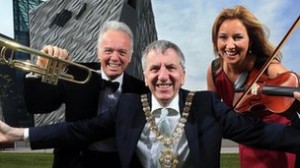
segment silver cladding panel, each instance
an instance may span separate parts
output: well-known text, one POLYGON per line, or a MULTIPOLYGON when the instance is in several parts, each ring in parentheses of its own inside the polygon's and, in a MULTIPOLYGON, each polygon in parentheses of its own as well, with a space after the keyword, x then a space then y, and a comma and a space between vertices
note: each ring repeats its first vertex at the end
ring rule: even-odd
POLYGON ((71 60, 77 62, 98 62, 96 45, 97 45, 98 33, 103 23, 107 20, 118 20, 125 0, 48 0, 30 12, 29 16, 30 44, 31 48, 39 49, 48 44, 55 45, 68 50, 71 56, 71 60), (62 26, 51 24, 58 13, 64 10, 71 12, 71 18, 62 26), (86 3, 86 7, 81 16, 77 20, 76 17, 82 8, 84 10, 84 3, 86 3))
MULTIPOLYGON (((135 7, 130 6, 127 0, 48 0, 30 12, 29 16, 30 44, 31 48, 39 49, 48 44, 59 46, 68 50, 74 62, 98 62, 97 56, 97 46, 98 34, 102 24, 108 20, 117 20, 125 22, 132 30, 134 34, 134 51, 131 62, 126 71, 130 74, 138 78, 143 79, 143 75, 141 63, 141 53, 148 44, 157 39, 157 34, 155 26, 154 17, 152 9, 151 0, 131 0, 131 2, 135 3, 135 7), (71 18, 62 26, 51 24, 56 15, 64 9, 69 10, 72 14, 71 18), (86 8, 78 19, 75 18, 82 8, 84 3, 87 3, 86 8)), ((65 107, 64 103, 60 108, 48 114, 34 114, 35 126, 62 122, 65 120, 64 115, 65 107)))

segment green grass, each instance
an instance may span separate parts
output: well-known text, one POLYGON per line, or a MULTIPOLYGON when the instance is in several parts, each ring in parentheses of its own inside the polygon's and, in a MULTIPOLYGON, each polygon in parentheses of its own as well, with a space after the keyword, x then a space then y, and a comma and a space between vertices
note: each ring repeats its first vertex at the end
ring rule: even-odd
POLYGON ((0 167, 3 168, 51 168, 53 155, 52 153, 0 153, 0 167))
POLYGON ((222 154, 221 157, 221 168, 238 168, 240 167, 239 163, 239 159, 238 154, 222 154))
MULTIPOLYGON (((51 168, 53 156, 52 153, 0 153, 0 168, 51 168)), ((221 157, 221 168, 239 168, 238 154, 222 154, 221 157)))

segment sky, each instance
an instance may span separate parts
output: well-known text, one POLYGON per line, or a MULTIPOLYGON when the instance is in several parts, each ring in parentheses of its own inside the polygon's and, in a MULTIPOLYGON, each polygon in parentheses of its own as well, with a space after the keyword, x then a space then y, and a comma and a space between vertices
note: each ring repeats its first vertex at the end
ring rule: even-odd
MULTIPOLYGON (((206 71, 211 62, 215 57, 213 51, 213 47, 211 39, 211 29, 216 17, 223 8, 232 7, 239 4, 244 6, 250 10, 269 30, 269 39, 274 46, 278 45, 294 22, 300 13, 300 0, 152 0, 153 9, 154 13, 156 26, 158 34, 158 38, 172 41, 180 47, 185 55, 186 61, 186 81, 183 87, 192 90, 201 90, 206 89, 206 71)), ((283 63, 285 67, 299 74, 300 70, 300 26, 298 26, 297 30, 289 37, 287 42, 282 47, 283 59, 283 63)))
MULTIPOLYGON (((170 40, 179 46, 182 50, 186 58, 186 80, 183 88, 194 90, 206 90, 206 74, 207 68, 215 57, 211 39, 211 30, 214 20, 218 14, 223 8, 232 7, 235 5, 242 5, 249 9, 268 29, 270 42, 275 46, 278 45, 290 28, 300 14, 300 0, 151 0, 153 10, 155 19, 155 23, 158 35, 158 39, 170 40)), ((283 65, 287 68, 299 74, 300 70, 300 25, 289 37, 280 50, 283 54, 283 65)), ((13 37, 13 31, 12 4, 11 0, 0 0, 0 21, 1 19, 0 33, 13 37)))

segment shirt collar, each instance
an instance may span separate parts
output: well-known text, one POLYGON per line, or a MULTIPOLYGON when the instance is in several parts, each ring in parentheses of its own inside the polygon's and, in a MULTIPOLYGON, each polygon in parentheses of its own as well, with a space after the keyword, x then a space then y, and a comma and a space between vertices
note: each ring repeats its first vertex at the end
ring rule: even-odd
MULTIPOLYGON (((179 111, 179 96, 177 93, 176 95, 169 105, 166 107, 164 108, 171 108, 177 111, 178 113, 179 111)), ((163 108, 159 103, 158 101, 152 93, 151 97, 152 101, 152 105, 151 108, 152 112, 157 109, 162 108, 163 108)))
POLYGON ((115 79, 114 80, 110 80, 110 78, 103 72, 105 71, 101 71, 101 75, 103 80, 105 80, 114 82, 118 82, 119 83, 119 87, 118 90, 120 91, 123 81, 124 75, 124 73, 123 73, 115 79))

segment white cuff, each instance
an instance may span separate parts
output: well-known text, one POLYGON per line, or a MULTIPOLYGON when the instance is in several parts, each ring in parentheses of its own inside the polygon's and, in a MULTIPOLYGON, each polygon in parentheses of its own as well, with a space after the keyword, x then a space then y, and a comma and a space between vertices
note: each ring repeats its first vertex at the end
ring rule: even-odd
POLYGON ((24 141, 28 141, 29 139, 29 128, 25 128, 24 131, 24 136, 23 134, 24 138, 23 136, 24 141))

